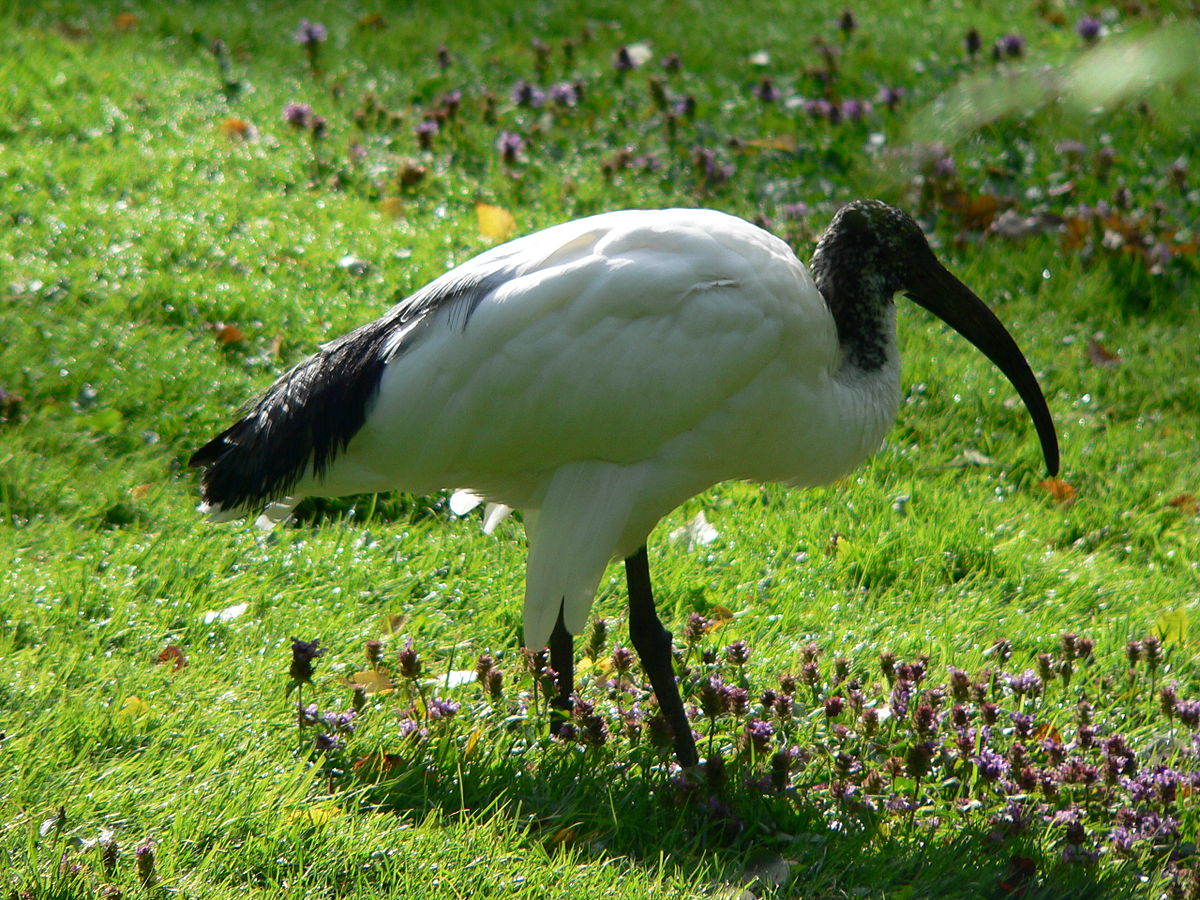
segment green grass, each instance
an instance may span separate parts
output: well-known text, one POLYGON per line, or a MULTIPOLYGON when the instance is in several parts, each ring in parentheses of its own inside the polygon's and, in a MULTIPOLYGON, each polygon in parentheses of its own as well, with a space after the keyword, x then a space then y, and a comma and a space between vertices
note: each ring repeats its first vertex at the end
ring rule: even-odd
MULTIPOLYGON (((448 513, 445 496, 360 498, 305 508, 298 524, 269 534, 200 521, 187 456, 287 365, 488 245, 475 220, 477 199, 509 209, 520 231, 624 206, 707 205, 766 221, 804 257, 841 201, 876 194, 920 213, 947 264, 995 308, 1032 360, 1057 421, 1073 502, 1058 504, 1044 487, 1033 432, 1005 381, 974 350, 904 303, 900 312, 907 400, 884 448, 851 479, 811 492, 728 483, 692 500, 654 531, 650 549, 660 612, 678 636, 690 613, 731 618, 703 640, 711 651, 744 639, 754 651, 746 676, 757 689, 798 668, 805 643, 821 646, 821 690, 797 699, 797 744, 841 747, 822 711, 832 658, 845 656, 871 702, 887 702, 878 653, 930 659, 926 687, 947 682, 947 669, 1024 671, 1070 631, 1095 640, 1095 658, 1035 708, 1069 739, 1077 699, 1091 700, 1104 735, 1127 734, 1142 760, 1197 771, 1186 728, 1160 714, 1154 688, 1173 683, 1181 700, 1198 697, 1200 366, 1197 225, 1195 63, 1150 56, 1148 82, 1083 111, 1048 80, 989 122, 952 121, 935 112, 966 83, 1003 97, 1012 71, 1071 71, 1085 51, 1072 25, 1090 9, 1075 3, 990 5, 978 11, 888 3, 861 10, 849 41, 816 5, 621 4, 419 4, 415 6, 68 3, 0 12, 0 388, 22 399, 0 415, 0 890, 38 898, 155 893, 139 884, 134 848, 152 839, 160 887, 191 897, 732 896, 766 866, 753 891, 801 897, 1007 897, 1020 858, 1034 867, 1021 896, 1155 896, 1187 890, 1200 817, 1190 790, 1176 798, 1177 838, 1122 857, 1108 841, 1118 795, 1089 801, 1087 828, 1096 863, 1063 862, 1064 830, 1044 808, 1025 834, 994 839, 998 797, 961 812, 943 786, 913 815, 861 815, 831 801, 829 761, 811 764, 784 795, 731 784, 717 813, 678 784, 647 742, 588 748, 549 741, 541 715, 510 722, 470 684, 450 692, 464 707, 418 748, 398 736, 412 699, 404 689, 374 697, 340 756, 297 750, 295 695, 285 699, 291 636, 327 646, 304 700, 344 709, 368 639, 384 639, 388 667, 409 636, 431 674, 471 668, 485 651, 516 675, 524 556, 522 527, 510 519, 491 538, 448 513), (873 99, 882 86, 904 88, 901 103, 837 125, 752 94, 766 76, 787 96, 873 99), (1074 227, 1101 201, 1114 209, 1071 240, 1049 226, 1015 239, 984 233, 953 206, 968 201, 1074 227), (541 85, 578 78, 587 90, 577 108, 526 110, 509 100, 519 78, 541 85), (458 116, 422 151, 413 128, 451 89, 464 92, 458 116), (316 75, 291 36, 302 14, 329 27, 316 75), (1127 675, 1126 640, 1165 634, 1162 664, 1127 675), (329 130, 317 143, 282 122, 286 103, 309 102, 329 130), (720 535, 696 549, 666 537, 702 510, 720 535), (618 77, 610 63, 618 46, 645 41, 655 54, 648 66, 618 77), (375 782, 354 761, 406 753, 404 769, 375 782), (1008 31, 1026 38, 1025 58, 994 63, 990 43, 1008 31), (913 148, 939 139, 956 172, 937 175, 913 148), (524 135, 528 147, 511 168, 494 149, 502 129, 524 135), (694 96, 696 114, 671 118, 653 99, 656 77, 671 101, 694 96), (696 148, 735 168, 727 180, 705 177, 696 148), (961 40, 971 26, 985 38, 980 59, 968 60, 961 40), (177 672, 155 658, 173 644, 189 661, 177 672), (221 343, 214 324, 235 325, 243 338, 221 343), (119 849, 111 869, 102 860, 102 833, 119 849), (225 74, 210 48, 218 37, 229 49, 225 74), (1160 272, 1145 253, 1158 242, 1168 251, 1160 272), (1013 647, 1007 664, 988 649, 1002 637, 1013 647), (819 40, 837 58, 827 84, 819 40), (399 174, 420 165, 426 177, 405 187, 399 174), (675 51, 683 65, 672 75, 657 64, 675 51), (551 48, 544 73, 530 43, 551 48), (1120 359, 1102 366, 1092 340, 1120 359), (247 605, 227 622, 205 615, 247 605)), ((1182 3, 1115 11, 1101 47, 1189 32, 1182 3)), ((726 716, 716 738, 736 774, 760 771, 738 742, 742 721, 726 716)), ((598 614, 623 618, 623 572, 614 565, 600 588, 598 614)), ((896 724, 864 758, 909 745, 896 724)), ((691 656, 690 696, 717 665, 691 656)))

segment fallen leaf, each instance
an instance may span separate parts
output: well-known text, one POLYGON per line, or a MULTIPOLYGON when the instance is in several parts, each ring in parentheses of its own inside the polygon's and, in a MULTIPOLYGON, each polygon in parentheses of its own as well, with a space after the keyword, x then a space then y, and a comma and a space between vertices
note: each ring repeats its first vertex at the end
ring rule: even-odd
POLYGON ((1074 487, 1060 478, 1054 477, 1037 482, 1038 486, 1047 492, 1055 502, 1065 505, 1073 502, 1076 498, 1076 491, 1074 487))
POLYGON ((161 664, 172 663, 172 671, 178 671, 184 668, 188 665, 188 659, 181 649, 178 645, 171 644, 164 648, 156 657, 156 664, 161 664))
POLYGON ((140 500, 145 498, 155 486, 153 483, 146 483, 130 487, 129 494, 132 500, 140 500))
POLYGON ((352 765, 353 770, 360 772, 364 771, 381 775, 390 774, 402 768, 404 764, 404 757, 398 754, 386 753, 375 753, 361 758, 352 765))
POLYGON ((1048 738, 1061 743, 1062 741, 1061 735, 1057 728, 1050 722, 1040 724, 1034 731, 1034 736, 1039 742, 1048 738))
POLYGON ((716 622, 725 622, 733 619, 734 615, 732 611, 727 606, 717 604, 711 608, 709 618, 716 622))
POLYGON ((234 345, 245 340, 245 334, 236 324, 219 323, 214 323, 211 327, 219 343, 226 346, 234 345))
POLYGON ((357 24, 359 28, 375 30, 385 30, 387 27, 387 23, 384 17, 378 12, 373 12, 365 15, 358 20, 357 24))
POLYGON ((292 812, 287 818, 287 822, 298 822, 315 826, 327 824, 341 818, 344 814, 340 807, 332 803, 325 803, 292 812))
POLYGON ((1086 353, 1089 360, 1093 365, 1104 367, 1114 367, 1119 364, 1121 360, 1119 355, 1113 353, 1106 348, 1094 339, 1089 338, 1086 348, 1086 353))
POLYGON ((1186 643, 1189 635, 1190 615, 1186 608, 1180 607, 1173 610, 1169 610, 1161 614, 1156 623, 1156 633, 1165 641, 1170 641, 1178 643, 1186 643))
POLYGON ((117 31, 130 31, 136 29, 139 24, 139 19, 133 12, 121 12, 114 17, 113 24, 117 31))
POLYGON ((235 117, 229 117, 222 120, 219 127, 220 132, 228 139, 241 142, 252 142, 258 138, 258 132, 254 125, 243 119, 235 117))
POLYGON ((480 232, 483 237, 498 241, 507 241, 516 231, 516 221, 512 214, 503 208, 480 201, 476 203, 475 208, 480 232))
POLYGON ((398 219, 403 218, 405 211, 403 199, 393 196, 383 198, 380 202, 380 210, 386 215, 394 219, 398 219))
POLYGON ((135 695, 131 695, 124 700, 118 711, 119 716, 130 718, 137 718, 145 715, 149 713, 151 708, 148 702, 135 695))
POLYGON ((738 149, 746 151, 752 150, 760 152, 769 151, 779 151, 789 153, 796 153, 798 146, 796 138, 792 135, 784 135, 769 138, 755 139, 745 141, 740 144, 738 149))
POLYGON ((1176 496, 1167 501, 1167 506, 1177 509, 1188 515, 1196 515, 1200 514, 1200 502, 1194 494, 1188 493, 1184 493, 1176 496))
POLYGON ((386 672, 374 668, 353 673, 347 680, 348 685, 358 687, 362 687, 367 694, 377 694, 389 692, 395 688, 386 672))
POLYGON ((389 636, 398 632, 408 620, 407 614, 399 613, 392 613, 384 616, 381 622, 381 633, 385 636, 389 636))

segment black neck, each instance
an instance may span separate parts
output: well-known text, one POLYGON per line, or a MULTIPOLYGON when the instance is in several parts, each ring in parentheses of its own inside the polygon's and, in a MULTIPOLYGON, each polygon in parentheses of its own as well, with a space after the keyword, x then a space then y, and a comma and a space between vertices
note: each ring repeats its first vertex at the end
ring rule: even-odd
POLYGON ((838 254, 838 248, 823 241, 812 258, 812 272, 815 282, 833 317, 846 363, 866 372, 876 371, 886 363, 889 338, 888 318, 893 296, 879 270, 855 264, 855 259, 838 254))

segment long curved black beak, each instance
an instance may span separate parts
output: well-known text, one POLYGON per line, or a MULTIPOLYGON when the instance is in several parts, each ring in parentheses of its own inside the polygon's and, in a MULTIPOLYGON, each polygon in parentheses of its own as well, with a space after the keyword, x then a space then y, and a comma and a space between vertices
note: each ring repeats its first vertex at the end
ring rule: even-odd
POLYGON ((1052 477, 1058 474, 1060 461, 1058 441, 1054 424, 1042 391, 1027 361, 1014 340, 1001 322, 979 298, 931 255, 929 260, 919 268, 905 292, 908 297, 943 320, 985 354, 1003 373, 1015 387, 1031 416, 1040 440, 1047 468, 1052 477))

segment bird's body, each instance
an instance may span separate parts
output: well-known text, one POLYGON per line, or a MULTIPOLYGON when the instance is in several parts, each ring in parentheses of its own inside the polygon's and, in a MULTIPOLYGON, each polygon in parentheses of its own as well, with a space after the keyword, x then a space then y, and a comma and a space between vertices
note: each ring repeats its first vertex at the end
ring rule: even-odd
MULTIPOLYGON (((246 416, 195 454, 192 463, 208 465, 203 481, 207 509, 216 515, 239 514, 276 500, 271 516, 285 514, 300 497, 398 489, 419 493, 458 487, 501 508, 522 510, 530 544, 524 621, 526 645, 544 647, 560 621, 570 635, 581 630, 606 562, 637 554, 657 521, 686 499, 724 479, 777 481, 806 486, 830 482, 852 470, 878 447, 898 408, 900 393, 892 293, 909 287, 891 259, 916 242, 942 274, 913 220, 882 204, 862 206, 862 218, 896 230, 896 247, 871 244, 852 213, 821 242, 811 274, 784 242, 743 220, 710 210, 622 211, 574 221, 501 245, 446 273, 375 321, 327 345, 281 378, 246 416)), ((1013 378, 1028 405, 1029 386, 1013 378)), ((668 675, 654 683, 660 696, 668 675)))

